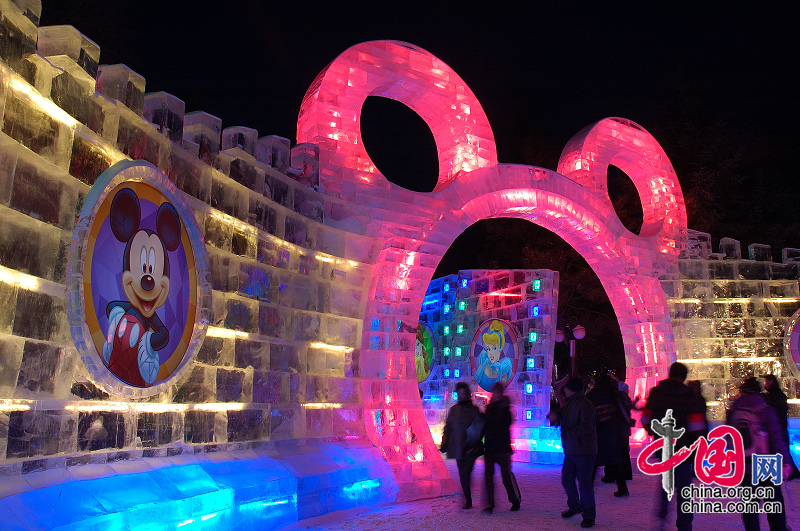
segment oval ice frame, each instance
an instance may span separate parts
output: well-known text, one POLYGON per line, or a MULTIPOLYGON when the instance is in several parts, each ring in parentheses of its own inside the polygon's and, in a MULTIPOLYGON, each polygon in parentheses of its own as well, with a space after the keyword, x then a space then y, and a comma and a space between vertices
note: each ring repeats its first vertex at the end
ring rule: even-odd
POLYGON ((67 304, 67 317, 71 335, 92 380, 99 388, 113 396, 126 399, 145 398, 155 396, 166 390, 188 371, 202 344, 209 324, 211 289, 208 279, 209 261, 205 247, 204 238, 193 211, 185 197, 160 170, 148 162, 124 160, 114 164, 101 174, 86 197, 73 233, 67 260, 66 296, 67 304), (180 364, 165 380, 150 387, 141 388, 125 383, 108 369, 94 345, 85 316, 84 268, 87 239, 96 214, 110 192, 124 182, 142 182, 153 187, 163 194, 174 206, 187 232, 195 265, 197 300, 192 334, 180 364))

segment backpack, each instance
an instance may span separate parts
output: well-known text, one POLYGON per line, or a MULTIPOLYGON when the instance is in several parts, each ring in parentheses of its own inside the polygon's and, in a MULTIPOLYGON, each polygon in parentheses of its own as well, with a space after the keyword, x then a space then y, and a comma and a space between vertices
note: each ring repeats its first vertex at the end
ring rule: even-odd
POLYGON ((734 409, 731 414, 730 423, 742 436, 745 453, 745 457, 749 458, 754 454, 764 455, 769 453, 769 437, 765 427, 761 421, 760 416, 760 411, 769 406, 764 405, 755 410, 747 409, 734 409))

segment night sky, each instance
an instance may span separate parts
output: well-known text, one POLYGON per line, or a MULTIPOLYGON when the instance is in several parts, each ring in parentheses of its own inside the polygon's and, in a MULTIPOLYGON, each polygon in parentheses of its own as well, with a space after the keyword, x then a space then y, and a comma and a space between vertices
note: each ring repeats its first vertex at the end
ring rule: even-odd
MULTIPOLYGON (((747 163, 783 175, 797 165, 799 104, 797 7, 788 12, 764 3, 749 3, 745 9, 726 4, 699 8, 671 4, 658 8, 653 3, 571 2, 498 9, 503 3, 489 3, 477 9, 435 2, 362 5, 343 2, 225 2, 80 0, 65 2, 44 0, 41 25, 72 24, 101 47, 101 64, 125 63, 146 78, 148 91, 166 91, 186 101, 186 111, 203 110, 222 118, 224 126, 242 125, 257 129, 260 135, 277 134, 294 140, 297 112, 305 91, 319 71, 347 47, 366 40, 397 39, 421 46, 448 63, 469 85, 483 105, 495 132, 500 161, 553 166, 566 140, 587 125, 608 116, 625 116, 653 132, 677 96, 675 86, 685 87, 715 119, 724 119, 748 139, 747 163), (551 160, 530 160, 532 153, 551 160)), ((386 131, 386 136, 410 143, 403 119, 405 114, 373 104, 373 115, 365 116, 365 127, 386 131)), ((424 166, 419 172, 411 160, 402 165, 381 167, 388 176, 413 188, 420 185, 410 181, 431 179, 436 167, 424 166)), ((411 157, 431 161, 429 138, 408 151, 429 151, 411 157)), ((373 157, 380 160, 377 144, 370 149, 369 137, 364 140, 373 157)))

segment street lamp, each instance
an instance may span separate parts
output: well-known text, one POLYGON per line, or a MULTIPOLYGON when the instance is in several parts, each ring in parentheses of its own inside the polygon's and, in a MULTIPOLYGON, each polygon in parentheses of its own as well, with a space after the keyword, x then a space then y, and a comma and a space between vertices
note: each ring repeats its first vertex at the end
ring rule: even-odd
POLYGON ((563 329, 557 329, 555 336, 555 341, 562 342, 569 337, 570 349, 570 376, 576 376, 576 370, 575 341, 584 338, 586 333, 585 328, 577 323, 577 318, 574 316, 564 320, 561 324, 563 329))

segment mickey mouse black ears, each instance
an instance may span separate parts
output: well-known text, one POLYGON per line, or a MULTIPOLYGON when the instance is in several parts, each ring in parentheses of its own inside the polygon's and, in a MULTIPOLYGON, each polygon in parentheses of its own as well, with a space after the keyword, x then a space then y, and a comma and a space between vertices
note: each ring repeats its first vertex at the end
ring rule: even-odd
POLYGON ((131 189, 125 188, 116 193, 111 205, 109 219, 111 228, 114 235, 119 241, 126 242, 130 240, 134 235, 138 231, 141 219, 141 211, 139 201, 137 195, 131 189))
POLYGON ((174 251, 179 246, 181 238, 181 223, 175 208, 169 203, 163 203, 158 210, 156 218, 156 224, 157 232, 167 250, 174 251))

